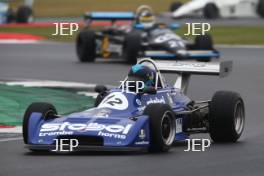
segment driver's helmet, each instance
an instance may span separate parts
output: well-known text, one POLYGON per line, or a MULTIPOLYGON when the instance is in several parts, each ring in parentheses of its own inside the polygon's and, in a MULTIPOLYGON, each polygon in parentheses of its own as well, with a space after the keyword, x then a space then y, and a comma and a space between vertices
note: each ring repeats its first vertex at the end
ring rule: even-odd
POLYGON ((156 73, 157 72, 153 69, 145 65, 141 64, 137 64, 133 66, 132 67, 128 74, 128 81, 131 81, 130 85, 133 88, 130 88, 132 92, 133 91, 136 89, 135 85, 136 81, 140 81, 144 82, 144 88, 151 87, 155 87, 156 73), (132 83, 134 86, 131 85, 132 83))
POLYGON ((144 6, 140 6, 137 10, 136 15, 136 23, 139 24, 145 25, 143 26, 146 28, 150 28, 155 24, 156 20, 155 16, 152 10, 149 6, 143 5, 144 6))

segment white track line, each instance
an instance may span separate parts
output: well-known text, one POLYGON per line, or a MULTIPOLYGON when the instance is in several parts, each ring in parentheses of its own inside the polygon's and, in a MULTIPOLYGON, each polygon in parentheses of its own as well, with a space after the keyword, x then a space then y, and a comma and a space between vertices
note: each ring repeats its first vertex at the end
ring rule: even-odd
MULTIPOLYGON (((0 83, 5 84, 11 86, 16 86, 33 87, 37 87, 62 88, 74 88, 79 89, 77 88, 86 89, 94 89, 97 84, 93 84, 77 82, 56 81, 48 80, 20 80, 22 81, 18 80, 20 81, 0 81, 0 83)), ((110 85, 106 85, 106 87, 110 88, 114 88, 114 86, 110 85)))
POLYGON ((17 138, 10 138, 0 139, 0 142, 5 142, 18 140, 22 140, 24 138, 20 137, 15 137, 17 138))
POLYGON ((22 133, 22 126, 15 126, 17 127, 4 128, 0 128, 0 133, 22 133))
POLYGON ((40 41, 38 40, 25 40, 11 39, 0 39, 0 44, 31 44, 40 43, 40 41))

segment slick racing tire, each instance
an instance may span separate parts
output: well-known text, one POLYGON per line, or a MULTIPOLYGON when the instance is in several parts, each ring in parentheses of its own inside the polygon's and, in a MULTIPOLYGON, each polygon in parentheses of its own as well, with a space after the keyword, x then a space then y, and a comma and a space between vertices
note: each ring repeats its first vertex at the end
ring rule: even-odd
POLYGON ((245 122, 245 116, 244 103, 241 97, 238 93, 226 91, 219 91, 214 94, 214 95, 210 104, 209 121, 209 130, 210 136, 213 141, 217 143, 232 142, 236 142, 241 135, 243 131, 245 122))
POLYGON ((208 19, 214 19, 219 18, 219 10, 217 6, 213 3, 210 3, 206 4, 206 5, 203 10, 204 17, 208 19))
POLYGON ((33 21, 33 12, 31 8, 27 6, 20 6, 17 11, 16 17, 16 21, 19 23, 28 23, 33 21))
POLYGON ((96 35, 94 31, 90 29, 84 28, 84 30, 83 28, 79 34, 78 34, 76 42, 76 49, 78 58, 80 62, 94 62, 94 61, 96 57, 96 35))
POLYGON ((257 8, 257 12, 260 16, 260 17, 264 18, 264 0, 259 0, 259 2, 257 8))
POLYGON ((8 8, 7 15, 6 23, 13 23, 11 22, 15 21, 15 15, 14 11, 10 8, 9 10, 8 8))
POLYGON ((149 116, 150 136, 150 142, 149 151, 152 152, 166 152, 169 150, 173 143, 175 138, 176 132, 175 116, 174 113, 169 105, 157 103, 158 104, 151 104, 146 107, 143 114, 149 116))
POLYGON ((37 103, 32 103, 27 109, 25 112, 23 122, 23 135, 24 143, 27 144, 28 144, 28 126, 31 116, 32 113, 37 112, 42 114, 42 118, 45 120, 52 118, 56 115, 57 115, 57 112, 55 108, 52 104, 40 102, 35 102, 37 103))
POLYGON ((182 3, 180 2, 176 2, 178 1, 174 2, 170 5, 170 12, 174 12, 175 11, 182 6, 182 3))
MULTIPOLYGON (((214 46, 212 36, 210 34, 206 34, 204 35, 200 35, 195 38, 195 46, 194 48, 198 50, 214 50, 213 44, 214 46)), ((196 60, 201 61, 207 62, 211 60, 211 58, 199 58, 196 60)))
POLYGON ((130 64, 136 64, 139 53, 141 49, 141 32, 139 31, 132 31, 132 32, 127 34, 125 37, 124 43, 123 46, 123 56, 126 62, 130 64))

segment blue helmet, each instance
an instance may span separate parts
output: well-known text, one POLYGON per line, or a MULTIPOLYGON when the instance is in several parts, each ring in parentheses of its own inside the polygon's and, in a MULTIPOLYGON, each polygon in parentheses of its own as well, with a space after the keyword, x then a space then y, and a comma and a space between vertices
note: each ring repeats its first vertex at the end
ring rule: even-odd
POLYGON ((156 73, 156 71, 145 65, 139 64, 137 64, 133 66, 132 67, 128 74, 128 81, 140 81, 144 82, 144 87, 155 87, 156 73))

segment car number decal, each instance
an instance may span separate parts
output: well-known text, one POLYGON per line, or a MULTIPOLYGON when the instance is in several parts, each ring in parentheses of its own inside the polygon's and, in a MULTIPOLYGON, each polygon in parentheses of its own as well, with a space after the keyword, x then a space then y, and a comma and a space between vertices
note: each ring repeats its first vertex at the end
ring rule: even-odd
POLYGON ((126 97, 120 92, 114 92, 105 97, 103 101, 102 101, 98 107, 101 108, 108 108, 120 110, 124 110, 128 108, 128 101, 126 97))

